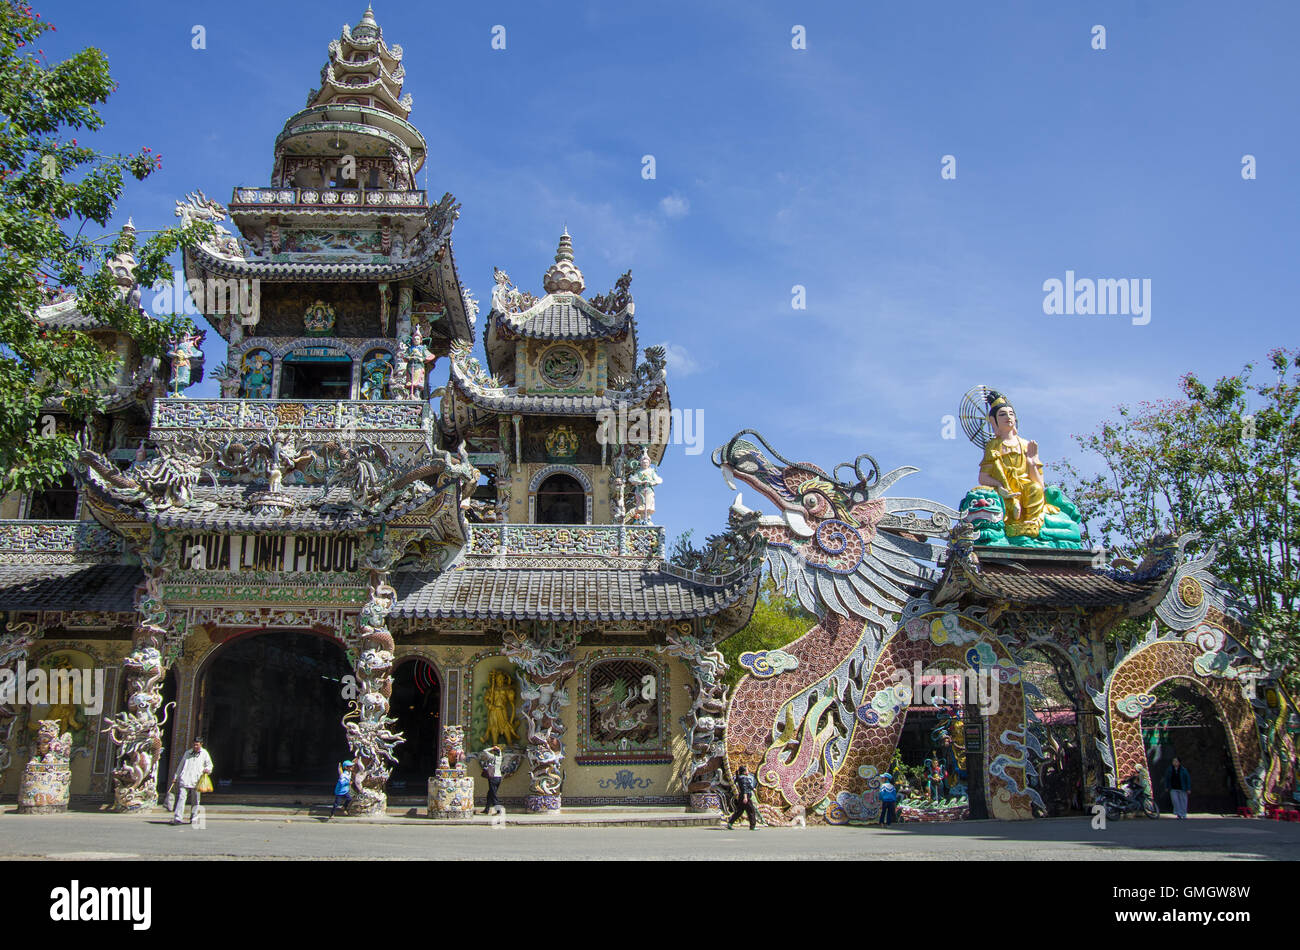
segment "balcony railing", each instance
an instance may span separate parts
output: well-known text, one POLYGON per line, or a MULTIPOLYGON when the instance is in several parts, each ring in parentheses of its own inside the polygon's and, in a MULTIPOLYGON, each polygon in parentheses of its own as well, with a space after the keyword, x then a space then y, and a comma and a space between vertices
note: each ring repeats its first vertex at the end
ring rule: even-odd
POLYGON ((257 430, 288 429, 424 433, 433 418, 425 414, 426 404, 420 401, 373 400, 199 399, 170 398, 156 400, 151 435, 169 437, 201 430, 257 430))
POLYGON ((399 208, 424 211, 427 206, 427 193, 423 190, 406 190, 353 188, 343 189, 283 187, 252 187, 240 186, 233 189, 231 208, 272 205, 277 206, 399 208))
POLYGON ((91 562, 110 562, 118 560, 122 554, 122 538, 97 523, 88 521, 44 520, 0 520, 0 561, 10 565, 91 562))
MULTIPOLYGON (((472 555, 523 558, 547 556, 580 557, 634 561, 640 564, 650 561, 660 561, 664 555, 665 532, 663 527, 650 525, 569 525, 503 524, 473 524, 468 553, 472 555)), ((548 567, 547 563, 539 562, 537 566, 548 567)))

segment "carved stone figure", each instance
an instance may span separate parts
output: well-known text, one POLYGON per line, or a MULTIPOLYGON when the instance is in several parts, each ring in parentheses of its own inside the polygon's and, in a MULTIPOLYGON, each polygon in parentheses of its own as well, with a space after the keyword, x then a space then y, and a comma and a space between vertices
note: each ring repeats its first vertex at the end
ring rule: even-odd
POLYGON ((636 503, 630 514, 631 523, 648 525, 653 523, 652 519, 655 509, 655 501, 654 488, 663 481, 654 469, 647 450, 643 450, 638 470, 626 479, 634 489, 636 503))

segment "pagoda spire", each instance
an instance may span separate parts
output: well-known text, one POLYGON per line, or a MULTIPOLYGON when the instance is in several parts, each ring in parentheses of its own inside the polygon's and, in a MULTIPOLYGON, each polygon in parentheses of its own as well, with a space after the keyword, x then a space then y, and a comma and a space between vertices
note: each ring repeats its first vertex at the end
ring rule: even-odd
POLYGON ((543 286, 547 293, 566 293, 581 294, 585 288, 585 281, 582 273, 574 262, 574 257, 572 241, 566 226, 560 238, 555 257, 555 262, 546 272, 543 279, 543 286))

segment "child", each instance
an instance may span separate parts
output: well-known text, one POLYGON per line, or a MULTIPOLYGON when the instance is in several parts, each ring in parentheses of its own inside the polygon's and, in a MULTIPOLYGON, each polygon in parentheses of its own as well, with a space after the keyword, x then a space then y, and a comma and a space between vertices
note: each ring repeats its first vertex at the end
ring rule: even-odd
POLYGON ((353 760, 345 760, 340 764, 334 792, 334 803, 331 809, 329 818, 333 818, 336 810, 341 804, 346 809, 352 799, 351 792, 351 787, 353 767, 353 760))

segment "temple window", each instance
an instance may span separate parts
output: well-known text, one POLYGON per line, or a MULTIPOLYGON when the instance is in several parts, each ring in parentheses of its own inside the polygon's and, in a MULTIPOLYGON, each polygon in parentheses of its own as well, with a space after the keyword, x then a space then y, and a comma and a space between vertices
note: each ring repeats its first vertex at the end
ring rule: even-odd
POLYGON ((305 399, 342 400, 350 398, 352 381, 352 361, 345 357, 326 359, 303 360, 290 356, 283 359, 280 384, 280 399, 305 399))
POLYGON ((546 478, 537 489, 535 502, 536 524, 586 524, 587 497, 581 483, 571 475, 557 473, 546 478))
POLYGON ((25 518, 32 520, 73 520, 77 518, 78 498, 75 482, 70 474, 65 474, 61 478, 45 489, 31 493, 28 498, 25 518))

